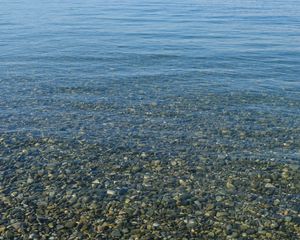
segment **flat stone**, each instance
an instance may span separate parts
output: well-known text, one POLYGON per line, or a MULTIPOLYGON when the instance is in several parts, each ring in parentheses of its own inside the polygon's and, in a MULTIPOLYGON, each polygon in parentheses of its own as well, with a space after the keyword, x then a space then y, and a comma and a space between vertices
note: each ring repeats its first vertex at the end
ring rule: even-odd
POLYGON ((67 228, 74 228, 76 226, 76 222, 71 220, 72 221, 67 221, 64 226, 67 228))
POLYGON ((122 236, 121 232, 117 229, 116 229, 114 230, 113 230, 111 234, 112 236, 113 237, 118 238, 122 236))
POLYGON ((270 183, 266 183, 265 186, 265 188, 275 188, 275 186, 274 185, 270 183))
POLYGON ((93 181, 92 184, 100 184, 100 183, 99 179, 97 179, 93 181))
POLYGON ((27 180, 27 184, 32 184, 34 182, 34 178, 33 180, 30 176, 27 180))
POLYGON ((107 194, 110 195, 115 195, 116 193, 116 191, 112 190, 107 190, 107 194))

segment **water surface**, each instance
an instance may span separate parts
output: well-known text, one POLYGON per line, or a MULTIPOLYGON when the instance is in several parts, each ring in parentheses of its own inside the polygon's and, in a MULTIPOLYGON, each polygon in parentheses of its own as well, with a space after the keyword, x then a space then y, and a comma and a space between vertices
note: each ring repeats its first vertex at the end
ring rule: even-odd
MULTIPOLYGON (((175 193, 181 194, 183 190, 172 184, 182 176, 191 177, 197 169, 204 169, 210 174, 198 175, 189 182, 196 184, 198 180, 208 188, 208 196, 201 198, 194 191, 197 187, 193 186, 185 191, 204 201, 214 201, 216 195, 232 196, 232 192, 226 193, 211 189, 222 189, 227 180, 242 171, 248 172, 245 177, 273 174, 284 177, 286 164, 300 164, 300 3, 295 0, 244 0, 218 0, 156 1, 152 0, 98 1, 93 0, 81 1, 15 1, 1 0, 0 7, 0 166, 4 198, 15 192, 25 194, 28 190, 22 183, 31 184, 42 180, 44 185, 29 188, 36 202, 42 200, 41 191, 48 192, 49 187, 61 195, 68 191, 56 189, 58 182, 67 190, 77 182, 77 196, 94 195, 91 185, 82 184, 100 179, 99 191, 110 189, 127 189, 141 193, 145 202, 175 193), (156 176, 153 191, 159 194, 152 196, 139 178, 146 174, 156 176), (46 175, 52 171, 66 174, 50 180, 46 175), (164 190, 156 187, 163 175, 167 176, 164 190), (164 167, 154 174, 157 164, 159 160, 164 167), (111 171, 119 173, 118 178, 111 177, 111 171), (177 164, 177 159, 184 161, 186 167, 177 164), (65 164, 70 167, 70 172, 64 172, 65 164), (134 171, 137 165, 142 168, 134 171), (44 170, 36 176, 38 170, 44 170), (133 176, 128 180, 128 174, 133 176)), ((264 190, 252 193, 253 187, 241 187, 236 196, 256 194, 268 203, 281 195, 285 205, 291 208, 299 195, 299 187, 296 183, 300 176, 293 166, 294 177, 285 182, 280 191, 264 196, 264 190)), ((172 239, 193 236, 214 237, 222 235, 209 236, 210 226, 205 218, 204 229, 192 234, 189 227, 174 235, 170 231, 160 229, 159 234, 166 231, 172 239)), ((274 233, 273 239, 295 238, 298 230, 287 224, 279 228, 284 234, 274 233)), ((104 238, 111 235, 114 228, 102 229, 97 237, 104 238)), ((103 210, 111 200, 108 196, 100 194, 104 199, 99 211, 106 216, 103 210)), ((0 224, 7 226, 15 217, 7 216, 0 224)), ((269 176, 256 181, 268 183, 275 177, 269 176)), ((121 234, 125 239, 133 234, 128 225, 129 232, 121 234)), ((277 219, 278 212, 270 210, 269 215, 277 219)), ((246 205, 250 198, 235 200, 246 205)), ((122 205, 123 197, 119 196, 114 198, 122 205)), ((134 218, 146 219, 142 215, 129 215, 134 218)), ((193 213, 195 209, 192 199, 189 203, 193 213)), ((66 229, 60 236, 69 237, 66 229)), ((21 204, 22 196, 13 205, 21 204)), ((49 231, 39 229, 39 234, 49 231)), ((161 239, 163 235, 151 235, 161 239)), ((27 235, 33 230, 24 230, 27 235)), ((67 219, 73 218, 60 213, 67 219)), ((4 234, 14 234, 6 230, 4 234)), ((268 237, 261 234, 260 239, 268 237)))

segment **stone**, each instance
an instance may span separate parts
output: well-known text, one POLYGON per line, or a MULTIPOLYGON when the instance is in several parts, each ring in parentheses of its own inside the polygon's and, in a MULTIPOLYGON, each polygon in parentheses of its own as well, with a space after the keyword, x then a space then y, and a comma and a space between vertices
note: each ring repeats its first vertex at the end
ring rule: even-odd
POLYGON ((99 179, 95 179, 95 180, 91 183, 96 185, 101 183, 100 182, 99 179))
POLYGON ((30 176, 27 180, 27 184, 32 184, 34 182, 34 178, 33 180, 30 176))
POLYGON ((279 199, 275 199, 273 203, 276 207, 277 206, 280 204, 280 200, 279 199))
POLYGON ((274 185, 270 183, 266 183, 265 186, 265 188, 275 188, 275 186, 274 185))
POLYGON ((67 221, 64 226, 67 228, 74 228, 76 226, 76 222, 73 220, 69 220, 71 221, 67 221))
POLYGON ((284 218, 285 222, 291 222, 292 218, 291 216, 287 216, 284 218))
POLYGON ((155 228, 160 226, 160 224, 156 222, 154 224, 153 222, 153 227, 155 227, 155 228))
POLYGON ((221 196, 217 196, 216 199, 217 202, 219 202, 223 200, 223 197, 221 196))
POLYGON ((115 238, 120 238, 122 235, 120 231, 121 230, 116 229, 112 231, 111 236, 115 238))
POLYGON ((116 191, 112 190, 107 190, 107 194, 110 195, 115 195, 116 193, 116 191))

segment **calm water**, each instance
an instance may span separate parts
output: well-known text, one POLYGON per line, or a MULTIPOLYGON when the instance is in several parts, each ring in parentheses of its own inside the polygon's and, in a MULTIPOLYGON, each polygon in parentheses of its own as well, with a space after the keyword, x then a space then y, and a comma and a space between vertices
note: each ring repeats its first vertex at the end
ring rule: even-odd
POLYGON ((202 133, 202 138, 210 139, 215 144, 223 140, 228 144, 243 144, 235 136, 241 130, 250 136, 237 151, 259 148, 263 145, 264 152, 282 152, 277 148, 289 140, 292 146, 288 153, 299 158, 296 148, 299 144, 300 108, 300 4, 296 1, 184 1, 108 1, 53 1, 47 3, 39 1, 8 1, 2 0, 0 13, 0 109, 0 133, 45 135, 115 144, 120 138, 129 144, 135 144, 135 137, 157 150, 164 151, 164 147, 154 143, 169 138, 166 142, 179 138, 186 143, 192 139, 197 131, 202 133), (225 140, 217 134, 222 128, 236 130, 225 140))
POLYGON ((0 0, 0 239, 230 239, 299 239, 300 159, 300 4, 298 0, 202 0, 170 1, 144 0, 104 1, 88 0, 82 1, 0 0))
MULTIPOLYGON (((0 133, 27 133, 74 138, 116 144, 115 140, 127 138, 127 143, 135 144, 134 135, 150 146, 152 141, 163 141, 165 137, 190 141, 196 131, 203 132, 203 138, 212 138, 214 143, 221 141, 216 132, 223 128, 243 131, 250 136, 241 150, 266 144, 264 151, 275 150, 281 144, 288 141, 299 146, 300 119, 300 5, 297 1, 235 1, 163 1, 83 1, 53 1, 49 3, 38 1, 1 1, 0 20, 0 92, 0 133), (269 146, 265 141, 267 137, 273 143, 269 146)), ((233 135, 226 140, 242 144, 233 135)), ((292 148, 290 153, 299 156, 292 148)))

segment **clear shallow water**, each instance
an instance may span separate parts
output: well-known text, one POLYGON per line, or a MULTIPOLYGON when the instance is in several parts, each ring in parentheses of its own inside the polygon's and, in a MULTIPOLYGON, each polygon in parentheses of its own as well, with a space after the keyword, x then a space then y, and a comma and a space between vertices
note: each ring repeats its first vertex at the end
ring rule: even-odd
POLYGON ((133 239, 137 238, 168 239, 222 239, 226 237, 248 239, 295 239, 299 236, 300 84, 300 4, 297 0, 279 1, 275 0, 253 1, 230 0, 226 1, 107 1, 14 1, 2 0, 0 6, 0 239, 12 239, 17 236, 52 239, 133 239))
MULTIPOLYGON (((49 3, 37 1, 2 1, 0 15, 0 91, 0 103, 1 133, 29 133, 104 142, 110 139, 113 145, 118 138, 126 138, 137 131, 147 139, 164 137, 162 130, 171 138, 191 138, 194 131, 200 130, 215 143, 220 137, 213 133, 223 128, 238 128, 249 133, 265 131, 270 133, 270 141, 280 136, 279 145, 286 141, 299 142, 300 107, 300 7, 298 1, 188 1, 183 3, 174 1, 111 1, 107 3, 100 1, 53 1, 49 3)), ((256 145, 246 138, 246 144, 260 147, 267 137, 261 134, 260 138, 254 138, 256 145)), ((274 143, 262 150, 274 150, 274 143)), ((240 145, 239 139, 228 138, 240 145)), ((295 155, 295 145, 290 153, 295 155)))

